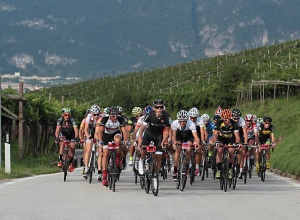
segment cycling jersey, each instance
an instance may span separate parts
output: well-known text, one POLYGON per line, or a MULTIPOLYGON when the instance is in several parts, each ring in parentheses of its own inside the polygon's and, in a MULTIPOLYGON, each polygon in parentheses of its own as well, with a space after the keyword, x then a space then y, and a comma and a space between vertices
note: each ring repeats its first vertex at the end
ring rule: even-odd
POLYGON ((205 127, 206 130, 208 134, 208 140, 213 137, 213 132, 215 128, 215 124, 211 121, 208 121, 208 123, 205 127))
POLYGON ((186 125, 183 127, 180 126, 179 120, 175 120, 171 125, 171 129, 174 131, 176 131, 176 141, 185 142, 189 141, 193 141, 194 139, 193 132, 197 132, 195 123, 193 121, 189 120, 187 120, 186 125))
MULTIPOLYGON (((270 126, 267 128, 265 128, 263 123, 261 123, 258 129, 259 135, 259 141, 262 145, 263 144, 270 140, 271 138, 271 134, 274 133, 275 129, 275 128, 271 123, 270 126)), ((272 141, 274 141, 273 139, 272 141)))
POLYGON ((230 119, 230 122, 228 126, 227 127, 222 119, 221 119, 217 121, 215 125, 215 130, 217 130, 219 134, 219 136, 226 138, 229 138, 234 137, 234 132, 238 132, 239 130, 238 124, 232 119, 230 119))
POLYGON ((104 133, 108 134, 112 134, 120 130, 120 127, 127 125, 127 122, 124 117, 118 115, 117 120, 115 121, 110 120, 108 116, 103 117, 100 122, 99 125, 105 127, 104 133))
POLYGON ((251 139, 253 139, 255 136, 255 132, 259 131, 258 130, 257 127, 255 123, 250 123, 252 124, 248 127, 246 127, 247 130, 248 140, 251 139))
POLYGON ((77 124, 74 118, 69 118, 68 122, 67 120, 66 122, 62 117, 57 120, 57 126, 60 126, 60 136, 64 136, 67 138, 65 139, 71 140, 75 139, 75 132, 74 127, 77 127, 77 124))
POLYGON ((147 123, 146 131, 153 135, 154 136, 163 134, 163 130, 165 126, 168 127, 170 127, 170 119, 169 114, 164 111, 162 113, 161 117, 157 118, 156 116, 156 112, 152 111, 145 117, 144 123, 147 123))
POLYGON ((196 121, 193 123, 195 124, 198 136, 201 137, 201 128, 200 130, 201 127, 205 128, 205 126, 202 118, 201 117, 197 117, 196 121))

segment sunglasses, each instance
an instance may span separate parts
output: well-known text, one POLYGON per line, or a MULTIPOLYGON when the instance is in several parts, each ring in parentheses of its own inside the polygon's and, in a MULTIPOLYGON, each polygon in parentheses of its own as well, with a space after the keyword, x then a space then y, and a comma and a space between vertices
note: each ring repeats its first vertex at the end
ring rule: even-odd
POLYGON ((268 125, 272 123, 266 122, 265 123, 265 124, 269 124, 268 125))
POLYGON ((109 115, 112 117, 117 117, 117 115, 109 115))
POLYGON ((100 114, 93 114, 93 116, 98 116, 100 114))
POLYGON ((70 117, 70 114, 64 114, 64 116, 70 117))
POLYGON ((141 115, 134 115, 134 117, 141 117, 141 115))
POLYGON ((191 120, 193 120, 197 119, 197 117, 190 117, 191 120))
POLYGON ((253 122, 250 120, 246 120, 246 122, 253 122))
POLYGON ((179 120, 179 123, 186 123, 188 121, 184 120, 179 120))
POLYGON ((165 107, 163 106, 157 106, 154 108, 159 109, 163 109, 165 107))
POLYGON ((223 119, 223 121, 229 121, 231 119, 223 119))

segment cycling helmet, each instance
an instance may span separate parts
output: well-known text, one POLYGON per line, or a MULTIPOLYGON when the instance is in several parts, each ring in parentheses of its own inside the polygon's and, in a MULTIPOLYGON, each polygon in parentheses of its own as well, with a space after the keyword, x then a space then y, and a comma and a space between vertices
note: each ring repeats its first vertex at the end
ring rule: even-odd
POLYGON ((153 110, 152 106, 149 106, 145 107, 145 108, 143 112, 144 115, 146 115, 153 110))
POLYGON ((257 118, 257 122, 260 124, 263 123, 263 119, 261 118, 257 118))
POLYGON ((236 108, 235 107, 232 111, 232 117, 235 119, 239 119, 240 118, 242 114, 240 110, 236 108))
POLYGON ((117 107, 113 106, 112 105, 109 109, 109 115, 117 115, 119 113, 119 109, 117 107))
POLYGON ((64 113, 62 114, 67 113, 71 113, 71 112, 70 108, 63 108, 61 111, 61 113, 64 113))
POLYGON ((118 106, 116 106, 117 110, 118 110, 118 114, 122 113, 123 111, 122 107, 118 106))
POLYGON ((267 116, 263 118, 263 122, 267 123, 271 123, 272 122, 272 118, 267 116))
POLYGON ((215 114, 213 118, 214 121, 217 121, 221 119, 221 116, 219 114, 215 114))
POLYGON ((245 115, 244 119, 247 121, 253 120, 254 118, 252 114, 249 113, 245 115))
POLYGON ((92 105, 90 109, 90 113, 95 114, 99 114, 100 112, 100 107, 97 105, 92 105))
POLYGON ((207 114, 203 114, 201 117, 204 122, 208 122, 210 119, 209 115, 207 114))
POLYGON ((228 109, 223 109, 221 113, 221 118, 224 119, 230 119, 232 116, 232 114, 230 110, 228 109))
POLYGON ((190 117, 198 117, 199 113, 198 109, 195 107, 194 107, 190 109, 189 112, 190 117))
POLYGON ((177 119, 180 120, 188 120, 189 116, 189 113, 187 111, 183 110, 182 110, 178 112, 177 115, 177 119))
POLYGON ((164 101, 162 99, 158 99, 153 101, 153 106, 161 105, 165 105, 164 101))
POLYGON ((107 108, 104 108, 103 113, 108 115, 109 113, 109 107, 105 107, 107 108))
POLYGON ((90 109, 87 109, 85 116, 86 116, 90 113, 90 109))
POLYGON ((141 115, 142 111, 143 110, 139 107, 134 107, 132 110, 132 114, 135 115, 141 115))
POLYGON ((252 117, 253 115, 253 120, 256 124, 257 120, 257 116, 253 114, 252 117))

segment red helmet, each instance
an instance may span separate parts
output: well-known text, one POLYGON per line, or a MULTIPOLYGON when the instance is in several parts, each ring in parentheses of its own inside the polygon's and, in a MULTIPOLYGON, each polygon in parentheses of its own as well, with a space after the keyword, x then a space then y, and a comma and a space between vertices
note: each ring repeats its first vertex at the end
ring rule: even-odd
POLYGON ((232 114, 230 110, 228 109, 223 109, 221 113, 221 118, 224 119, 230 119, 232 116, 232 114))
POLYGON ((253 120, 254 118, 252 114, 249 113, 245 115, 244 119, 247 121, 253 120))

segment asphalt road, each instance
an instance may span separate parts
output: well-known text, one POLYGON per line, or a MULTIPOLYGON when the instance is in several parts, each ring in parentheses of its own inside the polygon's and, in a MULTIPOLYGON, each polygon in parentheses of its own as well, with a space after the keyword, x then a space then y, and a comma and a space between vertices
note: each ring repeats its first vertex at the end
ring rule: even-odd
POLYGON ((52 174, 5 181, 0 181, 0 220, 29 219, 115 219, 121 220, 148 219, 199 219, 281 219, 300 219, 300 184, 287 178, 280 177, 271 173, 267 173, 265 182, 261 182, 256 175, 244 185, 239 179, 236 190, 229 188, 227 192, 221 191, 219 187, 219 181, 209 178, 202 181, 197 177, 195 182, 192 186, 188 183, 184 191, 177 190, 169 172, 168 180, 160 180, 160 189, 157 198, 150 193, 146 194, 138 185, 134 184, 133 174, 130 168, 122 172, 120 181, 116 183, 116 192, 111 191, 96 180, 96 174, 93 182, 89 184, 81 175, 81 167, 67 175, 67 181, 63 183, 63 173, 52 174))

